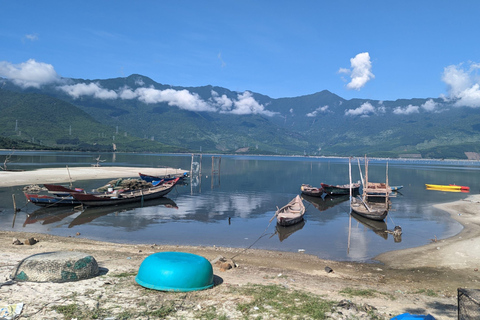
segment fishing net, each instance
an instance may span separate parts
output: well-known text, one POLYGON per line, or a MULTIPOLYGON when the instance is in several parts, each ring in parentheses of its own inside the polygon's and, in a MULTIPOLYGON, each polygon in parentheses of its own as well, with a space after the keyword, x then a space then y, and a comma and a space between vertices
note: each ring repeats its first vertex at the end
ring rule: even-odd
POLYGON ((468 289, 458 288, 458 319, 461 320, 480 319, 480 289, 468 289))

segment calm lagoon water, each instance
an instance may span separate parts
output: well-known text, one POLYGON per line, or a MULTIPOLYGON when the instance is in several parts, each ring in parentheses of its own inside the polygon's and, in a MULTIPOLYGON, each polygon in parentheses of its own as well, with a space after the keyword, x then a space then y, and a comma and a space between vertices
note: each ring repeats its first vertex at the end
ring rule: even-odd
MULTIPOLYGON (((178 186, 164 199, 145 202, 143 207, 125 206, 106 208, 88 208, 83 212, 74 212, 67 209, 45 210, 26 202, 21 187, 0 188, 0 229, 44 233, 63 236, 76 236, 93 239, 124 243, 145 243, 236 247, 288 251, 302 250, 326 259, 345 261, 370 261, 378 254, 388 251, 419 246, 430 243, 433 238, 441 239, 453 236, 461 231, 462 226, 450 218, 448 214, 433 207, 434 204, 455 201, 480 192, 479 162, 461 161, 416 161, 388 160, 389 185, 404 185, 392 202, 392 209, 384 224, 372 224, 349 215, 348 198, 305 199, 306 211, 305 222, 290 229, 276 228, 275 221, 269 223, 277 207, 281 207, 298 194, 302 183, 318 186, 323 182, 330 184, 348 184, 348 159, 328 158, 249 156, 221 156, 219 174, 212 171, 212 155, 202 155, 201 176, 190 181, 188 185, 178 186), (456 193, 425 190, 425 183, 440 184, 456 184, 470 186, 470 193, 456 193), (394 226, 401 226, 403 231, 400 242, 384 231, 393 230, 394 226), (21 210, 15 217, 13 210, 12 194, 21 210)), ((8 168, 30 170, 44 167, 91 166, 100 154, 55 152, 17 152, 12 157, 8 168)), ((102 166, 174 167, 190 170, 192 155, 104 153, 102 166)), ((369 160, 369 181, 385 182, 387 160, 369 160)), ((76 181, 74 185, 88 190, 106 184, 111 179, 76 181)), ((352 169, 353 181, 360 180, 358 165, 355 160, 352 169)), ((0 160, 10 153, 0 151, 0 160)))

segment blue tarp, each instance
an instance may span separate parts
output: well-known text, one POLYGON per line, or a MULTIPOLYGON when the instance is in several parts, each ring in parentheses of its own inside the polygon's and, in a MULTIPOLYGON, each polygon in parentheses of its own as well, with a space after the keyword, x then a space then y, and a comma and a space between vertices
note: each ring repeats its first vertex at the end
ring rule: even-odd
POLYGON ((409 313, 403 313, 405 314, 398 315, 390 319, 393 320, 435 320, 435 318, 429 314, 427 315, 413 315, 409 313))

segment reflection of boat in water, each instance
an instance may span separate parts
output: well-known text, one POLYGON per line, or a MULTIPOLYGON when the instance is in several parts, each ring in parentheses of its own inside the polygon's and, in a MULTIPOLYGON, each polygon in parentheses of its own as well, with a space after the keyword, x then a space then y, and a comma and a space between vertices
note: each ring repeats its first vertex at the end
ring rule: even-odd
POLYGON ((387 226, 387 224, 382 220, 383 221, 374 220, 363 217, 359 215, 352 211, 351 215, 352 217, 366 227, 371 230, 376 234, 380 236, 386 240, 388 239, 387 226))
POLYGON ((339 195, 335 196, 327 195, 324 198, 308 196, 306 195, 302 195, 303 199, 309 202, 313 205, 320 211, 324 211, 339 204, 348 200, 349 200, 349 195, 339 195))
POLYGON ((284 241, 286 239, 291 235, 297 231, 302 229, 303 228, 305 224, 305 220, 302 220, 302 221, 293 225, 289 226, 281 226, 277 224, 276 227, 276 232, 278 235, 280 242, 284 241))
POLYGON ((36 222, 42 221, 42 225, 45 225, 53 223, 58 222, 71 215, 75 213, 80 212, 73 207, 53 207, 51 208, 44 208, 38 209, 31 213, 26 215, 27 217, 23 225, 24 227, 28 224, 38 223, 36 222))
POLYGON ((174 201, 166 197, 161 197, 161 198, 149 200, 144 202, 143 206, 139 206, 138 204, 134 203, 130 203, 121 205, 113 206, 88 207, 83 210, 82 213, 71 222, 68 227, 70 228, 74 226, 88 223, 98 218, 109 214, 127 211, 142 207, 164 206, 168 208, 173 208, 178 209, 178 207, 174 201))

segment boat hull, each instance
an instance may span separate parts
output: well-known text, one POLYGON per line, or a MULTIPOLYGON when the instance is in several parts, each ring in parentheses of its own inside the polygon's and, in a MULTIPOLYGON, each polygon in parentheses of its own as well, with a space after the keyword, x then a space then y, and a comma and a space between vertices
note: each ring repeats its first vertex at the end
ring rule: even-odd
POLYGON ((162 184, 156 187, 149 188, 129 191, 116 194, 109 193, 107 194, 75 193, 71 195, 81 203, 86 206, 111 206, 115 205, 139 202, 147 200, 160 198, 169 193, 175 186, 178 179, 171 182, 162 184))
POLYGON ((44 207, 59 206, 71 206, 80 205, 80 202, 71 196, 60 197, 54 196, 43 195, 35 194, 30 194, 26 193, 25 195, 28 200, 29 201, 34 204, 38 206, 44 207))
MULTIPOLYGON (((324 192, 330 195, 349 195, 350 193, 350 187, 347 185, 342 186, 336 185, 330 185, 322 183, 321 184, 324 192)), ((359 194, 360 184, 352 184, 352 195, 355 196, 359 194)))
POLYGON ((322 197, 323 193, 324 193, 323 188, 312 187, 312 186, 306 184, 302 184, 301 189, 302 194, 303 194, 314 197, 322 197))
POLYGON ((365 203, 361 200, 357 198, 352 198, 351 205, 351 211, 365 218, 378 221, 383 221, 387 217, 388 211, 388 207, 386 204, 382 203, 369 202, 365 203))
POLYGON ((429 189, 447 190, 452 191, 469 191, 469 187, 465 186, 453 185, 441 185, 429 184, 425 184, 426 188, 429 189))

